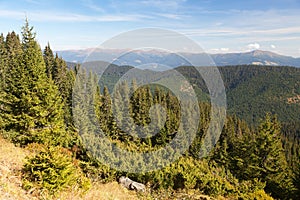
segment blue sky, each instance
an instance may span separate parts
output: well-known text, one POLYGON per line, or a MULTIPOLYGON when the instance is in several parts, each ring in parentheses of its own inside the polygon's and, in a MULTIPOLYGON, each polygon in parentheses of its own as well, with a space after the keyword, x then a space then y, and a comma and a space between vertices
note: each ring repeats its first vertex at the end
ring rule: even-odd
POLYGON ((197 42, 206 52, 213 53, 242 52, 256 49, 267 50, 300 58, 300 0, 127 0, 103 0, 99 1, 93 0, 25 0, 6 1, 0 0, 0 32, 6 33, 13 30, 20 32, 26 15, 37 33, 37 38, 43 48, 49 40, 53 50, 80 49, 96 47, 106 40, 120 33, 139 28, 155 27, 173 30, 186 35, 197 42))

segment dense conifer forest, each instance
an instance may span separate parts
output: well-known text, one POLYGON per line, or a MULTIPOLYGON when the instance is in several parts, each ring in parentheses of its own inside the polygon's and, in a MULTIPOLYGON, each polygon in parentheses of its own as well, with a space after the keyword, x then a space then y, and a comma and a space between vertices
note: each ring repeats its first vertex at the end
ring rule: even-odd
MULTIPOLYGON (((117 170, 102 163, 95 154, 101 147, 101 143, 95 144, 101 136, 93 134, 95 126, 99 126, 111 143, 132 152, 150 152, 164 147, 174 139, 178 133, 181 116, 188 116, 182 126, 189 127, 193 126, 193 112, 183 114, 180 108, 181 104, 174 94, 166 88, 154 84, 138 87, 135 80, 125 81, 118 85, 118 91, 112 99, 111 92, 111 84, 105 85, 103 80, 97 81, 97 74, 79 65, 69 67, 65 61, 52 51, 50 43, 42 50, 36 40, 36 34, 27 20, 20 35, 12 31, 6 35, 0 34, 0 135, 17 146, 31 149, 35 152, 33 156, 27 158, 22 170, 22 187, 28 191, 35 191, 37 196, 47 192, 50 196, 71 187, 87 190, 97 182, 105 183, 113 181, 124 175, 147 185, 151 198, 158 198, 168 192, 168 198, 173 199, 179 191, 187 194, 191 191, 215 197, 223 197, 231 199, 300 199, 300 151, 299 102, 294 102, 288 99, 300 94, 299 69, 288 67, 229 66, 219 68, 226 88, 229 110, 220 138, 212 151, 207 153, 205 157, 198 157, 203 151, 203 139, 206 135, 211 118, 211 107, 204 82, 198 77, 193 77, 192 68, 186 67, 176 68, 190 80, 198 94, 199 100, 198 104, 200 115, 195 138, 192 143, 179 159, 161 169, 148 172, 136 173, 117 170), (150 135, 147 130, 152 128, 149 109, 158 103, 161 107, 156 107, 151 111, 157 120, 155 124, 161 128, 156 135, 150 135), (141 131, 140 127, 144 127, 144 137, 136 137, 141 131), (270 94, 274 91, 281 95, 275 97, 270 94), (163 119, 162 107, 165 112, 167 116, 163 119), (84 88, 86 92, 73 92, 84 88), (260 88, 266 84, 269 88, 260 88)), ((141 158, 128 158, 122 166, 140 165, 141 158)), ((119 159, 112 150, 109 159, 119 159)), ((109 74, 105 79, 116 78, 116 74, 109 74)), ((171 149, 166 155, 176 154, 171 149)), ((151 160, 159 165, 159 160, 151 160)), ((188 130, 180 134, 189 134, 188 130)), ((113 83, 114 79, 107 82, 113 83)))

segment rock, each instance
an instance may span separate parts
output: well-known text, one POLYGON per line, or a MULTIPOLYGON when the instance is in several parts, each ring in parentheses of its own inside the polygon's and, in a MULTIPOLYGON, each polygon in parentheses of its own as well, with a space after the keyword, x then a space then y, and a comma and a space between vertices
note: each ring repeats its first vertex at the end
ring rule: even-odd
POLYGON ((123 186, 128 189, 133 190, 140 192, 145 192, 146 187, 145 186, 144 184, 136 182, 132 180, 127 177, 122 176, 122 177, 119 178, 119 183, 123 186))

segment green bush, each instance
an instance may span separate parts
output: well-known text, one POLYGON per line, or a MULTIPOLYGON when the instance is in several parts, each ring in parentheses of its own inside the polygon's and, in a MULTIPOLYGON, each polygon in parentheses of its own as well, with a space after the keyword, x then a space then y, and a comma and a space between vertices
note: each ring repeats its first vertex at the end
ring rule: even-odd
POLYGON ((70 152, 60 147, 48 147, 50 148, 45 148, 32 158, 28 158, 23 168, 23 184, 24 188, 28 190, 32 188, 39 189, 39 190, 46 189, 51 195, 59 191, 70 188, 75 189, 81 188, 85 190, 89 188, 91 183, 89 179, 85 177, 81 170, 78 166, 78 161, 72 158, 70 152))
POLYGON ((176 193, 183 190, 186 191, 198 191, 199 193, 215 197, 221 196, 233 199, 271 199, 271 197, 264 192, 265 183, 260 182, 259 180, 247 181, 240 181, 230 173, 231 172, 223 167, 214 166, 216 163, 209 163, 205 160, 198 160, 188 157, 184 157, 161 170, 150 172, 146 181, 142 182, 148 182, 157 191, 164 193, 170 193, 171 190, 176 193))
POLYGON ((88 155, 85 156, 89 157, 85 160, 87 161, 81 161, 80 166, 83 172, 93 181, 97 182, 106 183, 117 180, 117 178, 119 175, 117 171, 113 169, 106 165, 102 164, 98 161, 95 159, 94 159, 88 155))

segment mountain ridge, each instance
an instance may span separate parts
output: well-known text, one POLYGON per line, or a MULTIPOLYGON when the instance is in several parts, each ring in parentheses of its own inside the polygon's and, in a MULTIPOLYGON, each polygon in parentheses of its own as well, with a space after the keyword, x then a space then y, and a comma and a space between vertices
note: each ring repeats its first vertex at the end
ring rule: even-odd
POLYGON ((173 68, 186 65, 205 66, 210 66, 255 65, 280 66, 287 66, 300 67, 300 58, 294 58, 296 57, 282 55, 269 51, 257 50, 246 52, 217 54, 195 53, 190 53, 182 52, 176 53, 157 50, 143 50, 101 49, 97 48, 95 49, 75 50, 57 51, 58 55, 69 62, 83 63, 87 61, 103 61, 115 64, 120 66, 125 65, 129 65, 135 67, 146 65, 150 63, 156 63, 173 68))

